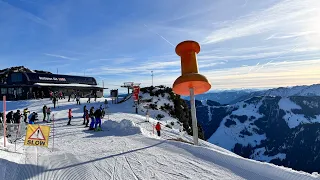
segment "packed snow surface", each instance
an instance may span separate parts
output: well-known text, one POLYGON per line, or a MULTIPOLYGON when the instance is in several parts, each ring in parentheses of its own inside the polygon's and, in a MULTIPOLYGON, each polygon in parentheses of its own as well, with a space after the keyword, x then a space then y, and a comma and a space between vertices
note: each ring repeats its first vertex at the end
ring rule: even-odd
MULTIPOLYGON (((149 122, 145 122, 146 118, 143 113, 135 114, 132 99, 120 104, 109 104, 108 114, 104 117, 102 125, 103 131, 98 132, 90 131, 82 125, 83 105, 79 106, 74 102, 69 102, 60 99, 58 108, 53 109, 55 123, 45 123, 38 123, 51 126, 51 136, 49 140, 49 148, 23 146, 23 138, 17 141, 16 152, 14 144, 8 143, 7 147, 3 147, 3 138, 0 138, 0 179, 6 180, 25 179, 50 179, 54 180, 61 179, 73 180, 91 179, 157 179, 161 180, 170 179, 251 179, 256 180, 281 179, 296 180, 319 179, 318 174, 310 174, 296 171, 286 168, 243 158, 233 153, 204 141, 200 141, 200 146, 193 146, 192 144, 175 141, 171 139, 181 138, 186 141, 191 141, 192 137, 162 126, 161 137, 157 137, 153 132, 153 126, 157 121, 151 118, 149 122), (67 110, 72 107, 74 117, 71 122, 72 126, 67 126, 67 110), (53 130, 54 134, 54 148, 53 145, 53 130)), ((49 100, 33 100, 7 103, 8 110, 22 109, 27 106, 31 112, 39 112, 39 119, 42 119, 42 105, 53 106, 49 100)), ((100 99, 96 103, 86 104, 88 108, 92 106, 99 107, 105 99, 100 99)), ((81 100, 85 102, 86 98, 81 100)))

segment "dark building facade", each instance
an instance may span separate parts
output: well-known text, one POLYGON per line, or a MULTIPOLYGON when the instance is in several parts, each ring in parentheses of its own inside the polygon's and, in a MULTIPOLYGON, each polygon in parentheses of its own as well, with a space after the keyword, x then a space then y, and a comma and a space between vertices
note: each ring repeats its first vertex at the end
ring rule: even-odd
POLYGON ((36 73, 16 72, 12 72, 14 73, 9 73, 5 84, 0 84, 1 96, 6 95, 8 100, 18 100, 38 98, 45 98, 49 97, 49 92, 63 92, 64 96, 68 96, 77 92, 83 97, 87 97, 91 96, 94 97, 95 93, 99 97, 103 97, 103 88, 97 86, 97 83, 94 77, 75 76, 55 74, 36 73))

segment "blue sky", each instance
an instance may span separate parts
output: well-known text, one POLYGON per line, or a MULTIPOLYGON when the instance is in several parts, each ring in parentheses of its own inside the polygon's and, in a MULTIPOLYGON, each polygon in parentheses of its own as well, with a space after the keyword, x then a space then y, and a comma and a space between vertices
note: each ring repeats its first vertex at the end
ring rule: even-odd
POLYGON ((180 57, 176 55, 174 49, 179 42, 191 39, 199 42, 201 46, 201 51, 198 56, 198 61, 200 73, 207 76, 212 84, 212 89, 255 88, 286 86, 320 83, 320 0, 265 0, 261 1, 251 0, 203 0, 199 1, 189 0, 115 0, 111 1, 101 0, 0 0, 0 68, 23 65, 29 68, 47 70, 55 73, 58 67, 60 74, 87 75, 96 77, 100 84, 103 80, 107 87, 114 88, 126 81, 140 82, 144 86, 151 85, 151 70, 154 70, 154 83, 170 86, 180 74, 180 57))

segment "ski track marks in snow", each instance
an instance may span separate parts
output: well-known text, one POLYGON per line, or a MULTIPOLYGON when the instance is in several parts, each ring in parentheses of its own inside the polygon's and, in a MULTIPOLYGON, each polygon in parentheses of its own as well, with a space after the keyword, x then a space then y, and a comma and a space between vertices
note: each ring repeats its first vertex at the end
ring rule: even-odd
MULTIPOLYGON (((52 139, 49 140, 49 149, 38 147, 38 158, 36 159, 35 153, 36 147, 30 147, 24 146, 21 151, 25 154, 24 161, 14 160, 15 153, 6 153, 6 156, 9 161, 0 159, 0 172, 5 172, 4 179, 66 179, 70 180, 87 179, 112 179, 116 180, 129 179, 162 179, 160 180, 173 179, 260 179, 264 180, 275 179, 294 179, 298 180, 313 179, 317 177, 304 173, 300 173, 276 166, 245 159, 223 149, 202 141, 199 143, 204 147, 198 147, 183 143, 164 140, 169 139, 183 138, 190 141, 192 137, 180 134, 163 126, 161 139, 152 133, 153 129, 152 124, 157 121, 151 118, 150 123, 145 121, 145 117, 140 115, 133 114, 132 104, 128 101, 120 105, 110 105, 110 120, 104 119, 102 125, 103 131, 97 132, 88 131, 82 124, 82 110, 83 106, 77 106, 62 100, 58 109, 54 110, 55 118, 55 147, 52 153, 52 139), (72 108, 74 117, 71 122, 74 126, 67 126, 67 108, 72 108), (5 169, 8 167, 11 169, 17 169, 16 177, 9 173, 11 172, 5 169), (4 166, 4 163, 9 164, 11 166, 4 166), (11 163, 10 159, 16 161, 11 163)), ((43 104, 48 101, 28 102, 35 110, 42 109, 43 104)), ((94 106, 97 108, 102 103, 92 103, 86 107, 94 106)), ((40 120, 43 114, 39 114, 40 120)), ((0 155, 4 154, 0 150, 0 155)), ((52 123, 46 124, 52 126, 52 123)), ((104 98, 99 101, 103 102, 104 98)))

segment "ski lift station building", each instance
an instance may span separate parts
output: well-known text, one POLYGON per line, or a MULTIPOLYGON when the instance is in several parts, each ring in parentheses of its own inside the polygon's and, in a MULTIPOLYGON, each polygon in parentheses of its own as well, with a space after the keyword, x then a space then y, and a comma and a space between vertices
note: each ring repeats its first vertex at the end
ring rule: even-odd
POLYGON ((103 90, 108 88, 98 87, 95 77, 75 76, 56 74, 43 73, 29 72, 12 72, 7 75, 6 81, 0 84, 1 96, 6 95, 8 100, 19 100, 36 98, 45 97, 45 98, 49 97, 50 91, 55 92, 63 92, 66 97, 74 93, 78 91, 81 97, 95 97, 93 96, 102 97, 103 95, 103 90))

